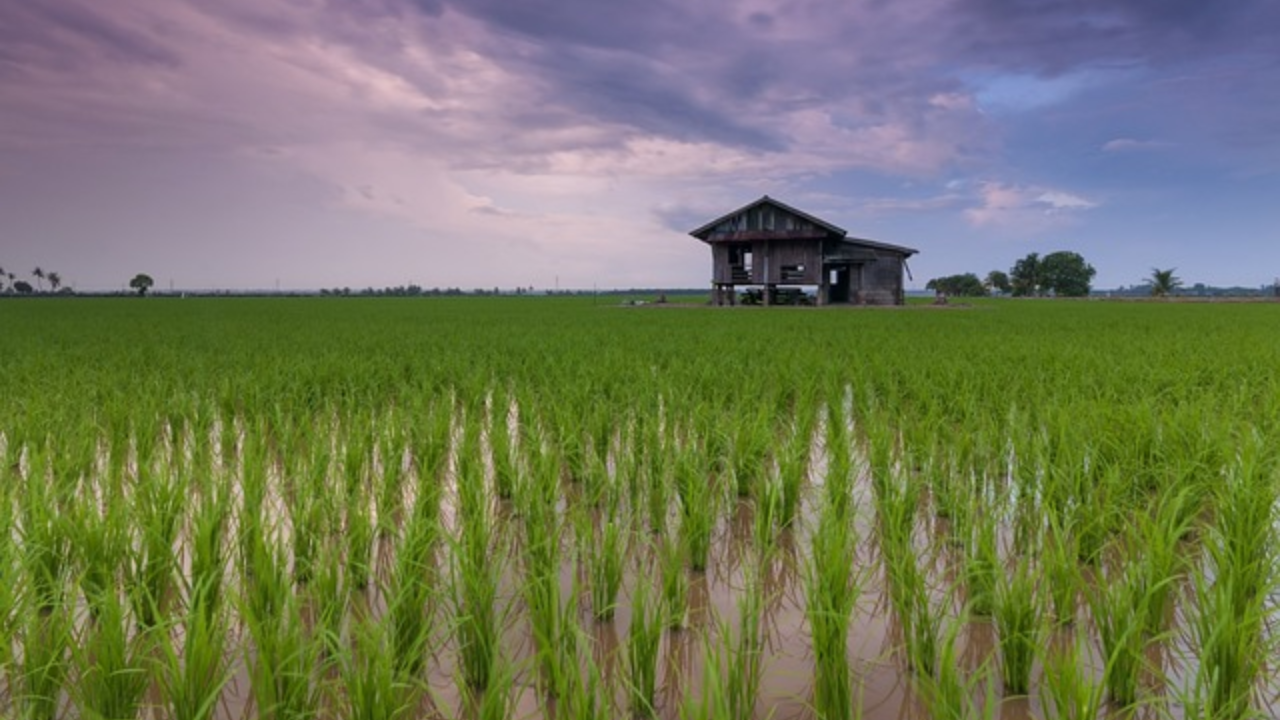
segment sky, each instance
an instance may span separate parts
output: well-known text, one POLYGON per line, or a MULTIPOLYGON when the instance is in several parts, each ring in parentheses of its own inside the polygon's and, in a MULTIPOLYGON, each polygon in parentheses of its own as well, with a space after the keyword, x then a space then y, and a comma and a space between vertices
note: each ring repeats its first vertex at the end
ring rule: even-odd
POLYGON ((933 276, 1006 269, 1029 252, 1077 251, 1097 269, 1095 287, 1139 284, 1156 268, 1174 268, 1185 283, 1261 286, 1280 274, 1280 2, 1272 0, 131 0, 0 0, 0 268, 30 282, 37 266, 80 290, 118 289, 144 271, 162 288, 291 289, 384 286, 543 288, 708 287, 711 253, 687 232, 766 193, 865 238, 917 248, 907 287, 920 288, 933 276))

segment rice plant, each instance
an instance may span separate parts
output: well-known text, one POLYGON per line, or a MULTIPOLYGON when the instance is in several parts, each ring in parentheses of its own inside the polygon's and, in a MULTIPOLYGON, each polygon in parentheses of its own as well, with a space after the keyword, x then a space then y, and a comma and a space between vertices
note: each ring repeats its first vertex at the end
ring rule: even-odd
MULTIPOLYGON (((194 608, 187 611, 178 627, 162 633, 163 640, 160 644, 158 679, 162 700, 169 717, 175 720, 212 720, 216 715, 219 699, 231 676, 228 654, 228 628, 225 612, 219 611, 210 612, 194 608)), ((195 593, 202 596, 206 591, 202 588, 196 588, 195 593)))
POLYGON ((23 720, 54 720, 58 717, 59 699, 64 689, 70 662, 69 653, 72 640, 69 620, 63 608, 28 614, 25 630, 21 639, 22 657, 12 676, 14 682, 9 692, 23 720))
POLYGON ((71 647, 71 659, 74 681, 68 688, 72 703, 81 717, 108 720, 126 720, 139 717, 144 705, 144 696, 152 681, 150 663, 156 644, 156 631, 133 632, 134 622, 128 612, 128 605, 113 590, 96 596, 92 602, 95 612, 94 621, 83 628, 71 647))
POLYGON ((1040 685, 1043 706, 1052 710, 1052 717, 1064 720, 1094 720, 1102 715, 1105 686, 1095 675, 1089 661, 1089 642, 1087 636, 1080 634, 1073 634, 1055 650, 1050 648, 1044 652, 1043 669, 1040 685))
POLYGON ((857 716, 857 708, 847 646, 850 625, 861 589, 861 579, 856 572, 854 563, 857 538, 850 522, 837 514, 829 504, 822 514, 811 542, 811 557, 806 569, 806 615, 809 625, 814 663, 813 707, 817 716, 826 720, 846 720, 857 716))
POLYGON ((675 630, 684 627, 688 609, 689 581, 685 565, 686 552, 684 543, 667 538, 660 545, 658 551, 661 578, 664 624, 669 629, 675 630))
POLYGON ((663 627, 661 608, 655 600, 649 581, 641 575, 637 580, 631 596, 631 618, 625 642, 625 654, 627 677, 626 687, 631 711, 641 717, 652 717, 656 710, 655 704, 657 684, 658 656, 663 627))
POLYGON ((1042 601, 1037 592, 1034 571, 1029 561, 1018 561, 1010 572, 997 580, 993 609, 993 614, 1000 649, 1002 675, 1006 691, 1014 695, 1026 695, 1030 688, 1031 675, 1042 625, 1042 601))

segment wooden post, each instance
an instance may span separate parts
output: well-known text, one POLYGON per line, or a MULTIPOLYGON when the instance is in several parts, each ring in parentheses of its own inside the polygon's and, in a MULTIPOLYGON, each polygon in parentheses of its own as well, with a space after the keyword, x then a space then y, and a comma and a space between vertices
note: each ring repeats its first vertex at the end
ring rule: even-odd
POLYGON ((829 300, 829 271, 824 268, 820 271, 820 279, 817 296, 817 306, 824 306, 828 304, 829 300))

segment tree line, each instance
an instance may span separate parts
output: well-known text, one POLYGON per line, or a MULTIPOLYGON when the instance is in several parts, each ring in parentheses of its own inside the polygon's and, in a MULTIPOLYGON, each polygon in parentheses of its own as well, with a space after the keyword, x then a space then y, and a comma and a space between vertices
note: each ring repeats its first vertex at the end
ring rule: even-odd
MULTIPOLYGON (((1009 271, 993 270, 982 279, 972 272, 935 278, 926 283, 926 289, 935 291, 941 295, 963 297, 978 297, 996 294, 1011 295, 1015 297, 1083 297, 1089 294, 1096 271, 1080 254, 1068 251, 1058 251, 1041 257, 1038 253, 1031 253, 1016 262, 1009 271)), ((1177 294, 1185 285, 1175 273, 1177 268, 1153 268, 1144 285, 1152 297, 1165 297, 1177 294)), ((1280 297, 1280 282, 1275 293, 1280 297)))
POLYGON ((1038 253, 1031 253, 1017 261, 1009 271, 993 270, 982 280, 974 272, 931 279, 926 285, 927 289, 949 296, 983 296, 996 293, 1012 295, 1016 297, 1081 297, 1089 294, 1096 271, 1079 253, 1068 251, 1057 251, 1041 257, 1038 253))
POLYGON ((47 272, 41 267, 37 266, 29 273, 36 283, 35 287, 29 282, 24 279, 18 279, 17 274, 0 267, 0 292, 22 294, 45 293, 44 285, 47 281, 51 293, 70 292, 70 288, 64 287, 62 278, 58 272, 47 272))

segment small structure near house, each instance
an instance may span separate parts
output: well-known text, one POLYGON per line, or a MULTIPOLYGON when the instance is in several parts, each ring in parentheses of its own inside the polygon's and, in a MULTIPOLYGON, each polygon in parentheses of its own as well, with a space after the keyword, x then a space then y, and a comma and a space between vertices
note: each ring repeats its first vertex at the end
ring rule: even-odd
POLYGON ((710 246, 712 251, 713 304, 735 304, 737 287, 761 287, 763 303, 767 305, 776 297, 778 288, 815 287, 817 305, 848 303, 886 305, 904 303, 904 276, 907 258, 919 251, 907 247, 848 237, 845 230, 767 196, 712 221, 689 233, 710 246))

